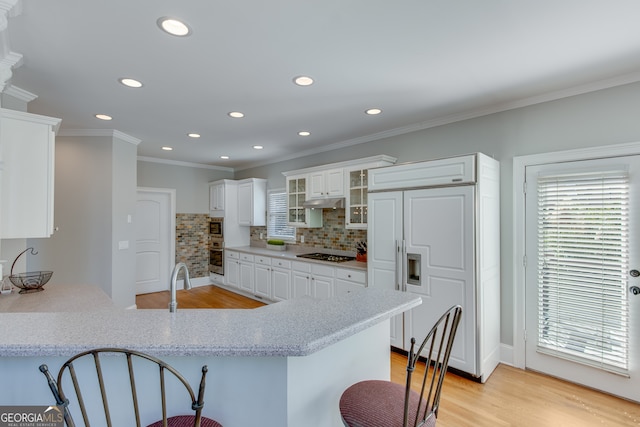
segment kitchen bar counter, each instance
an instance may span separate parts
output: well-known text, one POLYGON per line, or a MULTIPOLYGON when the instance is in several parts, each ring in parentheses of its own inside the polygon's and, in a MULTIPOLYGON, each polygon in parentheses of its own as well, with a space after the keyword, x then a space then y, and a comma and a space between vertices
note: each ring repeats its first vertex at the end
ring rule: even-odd
MULTIPOLYGON (((50 284, 42 293, 2 296, 26 301, 24 303, 10 302, 11 307, 36 308, 38 298, 46 305, 41 312, 0 312, 0 377, 4 381, 0 393, 0 405, 49 405, 54 403, 45 379, 37 367, 45 362, 54 373, 74 353, 97 347, 123 347, 143 351, 159 357, 176 367, 192 384, 197 384, 201 367, 206 364, 209 370, 203 415, 216 419, 226 427, 245 427, 260 419, 260 424, 269 427, 342 426, 337 405, 342 391, 355 382, 365 379, 390 379, 389 333, 390 318, 420 304, 421 298, 400 292, 367 289, 323 300, 304 297, 249 310, 179 309, 174 314, 164 310, 127 310, 105 306, 93 312, 82 311, 95 300, 102 300, 104 295, 93 298, 85 292, 71 292, 66 296, 77 303, 75 312, 71 302, 52 298, 55 292, 62 294, 65 287, 50 284)), ((187 408, 174 401, 169 403, 169 413, 184 412, 187 408)), ((114 408, 125 404, 126 396, 113 403, 114 408)), ((141 383, 153 380, 143 375, 135 380, 141 383)), ((155 418, 141 420, 147 424, 155 418)), ((77 404, 69 407, 77 412, 77 404)))
POLYGON ((231 247, 225 247, 225 250, 230 250, 257 255, 268 256, 274 258, 284 258, 288 260, 323 264, 337 267, 341 267, 354 269, 367 270, 367 263, 358 261, 335 262, 315 260, 304 258, 297 258, 297 255, 308 253, 320 252, 341 255, 345 255, 356 256, 351 253, 343 251, 335 251, 323 249, 305 247, 301 247, 293 245, 287 245, 287 251, 279 251, 253 246, 231 247))
MULTIPOLYGON (((68 301, 63 304, 59 312, 55 312, 48 295, 65 291, 52 285, 50 289, 32 294, 16 295, 17 300, 41 299, 43 303, 41 312, 0 313, 0 356, 65 356, 96 347, 125 347, 159 355, 186 356, 307 356, 380 322, 420 304, 420 298, 399 292, 368 289, 324 300, 313 299, 308 297, 290 300, 253 310, 178 309, 175 314, 165 310, 127 310, 103 307, 88 314, 85 309, 95 300, 103 300, 104 294, 95 287, 95 292, 67 292, 68 301), (79 311, 70 312, 71 300, 75 300, 79 311)), ((33 308, 39 304, 24 302, 21 306, 33 308)))

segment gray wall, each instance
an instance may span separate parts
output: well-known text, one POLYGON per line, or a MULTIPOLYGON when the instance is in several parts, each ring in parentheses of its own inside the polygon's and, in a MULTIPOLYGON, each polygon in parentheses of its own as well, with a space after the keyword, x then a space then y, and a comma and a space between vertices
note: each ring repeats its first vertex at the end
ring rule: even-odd
POLYGON ((501 341, 507 345, 513 345, 513 236, 513 220, 512 173, 514 156, 579 148, 640 141, 640 121, 637 116, 640 109, 640 82, 536 105, 494 114, 344 148, 307 157, 240 171, 236 175, 237 179, 254 176, 269 178, 268 188, 284 187, 284 178, 280 172, 311 166, 380 154, 385 154, 397 157, 399 163, 453 156, 480 151, 501 161, 501 277, 501 341))
POLYGON ((136 147, 130 143, 121 141, 109 136, 99 136, 83 137, 56 137, 56 160, 54 212, 54 223, 58 230, 49 239, 28 239, 27 244, 35 247, 39 254, 28 259, 29 270, 53 270, 52 287, 57 283, 68 283, 78 285, 98 285, 111 297, 117 306, 128 307, 135 305, 135 231, 132 225, 127 223, 127 215, 135 215, 136 180, 136 147), (129 249, 118 251, 118 241, 129 241, 129 249))
POLYGON ((208 182, 223 179, 233 179, 233 170, 226 168, 202 167, 193 167, 153 162, 142 160, 138 161, 137 180, 138 187, 168 188, 176 189, 176 213, 209 213, 209 191, 208 182))

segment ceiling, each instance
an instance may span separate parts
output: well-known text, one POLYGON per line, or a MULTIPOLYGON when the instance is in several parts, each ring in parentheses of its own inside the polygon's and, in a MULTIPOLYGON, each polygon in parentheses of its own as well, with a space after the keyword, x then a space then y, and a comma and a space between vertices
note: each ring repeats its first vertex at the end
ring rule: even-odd
POLYGON ((12 87, 37 96, 29 105, 29 112, 62 118, 61 134, 110 128, 140 140, 138 156, 240 169, 288 159, 503 110, 640 80, 640 3, 636 0, 270 0, 211 1, 207 0, 120 0, 98 1, 74 0, 22 0, 8 19, 9 50, 23 56, 13 69, 12 87), (165 15, 185 21, 193 32, 185 38, 162 33, 156 22, 165 15), (300 75, 312 76, 315 84, 305 87, 295 86, 293 78, 300 75), (142 88, 127 88, 118 82, 124 76, 142 81, 142 88), (363 113, 370 107, 382 108, 382 114, 371 116, 363 113), (114 117, 108 122, 94 118, 98 112, 114 117), (246 114, 237 120, 226 115, 233 110, 246 114), (188 138, 190 131, 202 135, 199 139, 188 138), (161 146, 173 146, 173 151, 162 151, 161 146), (303 129, 312 135, 298 136, 303 129))

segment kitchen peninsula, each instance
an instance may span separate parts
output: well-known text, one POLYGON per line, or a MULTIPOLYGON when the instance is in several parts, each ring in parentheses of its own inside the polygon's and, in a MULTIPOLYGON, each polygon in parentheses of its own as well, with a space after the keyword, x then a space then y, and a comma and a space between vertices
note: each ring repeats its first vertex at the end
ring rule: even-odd
MULTIPOLYGON (((204 414, 218 420, 226 427, 253 425, 257 420, 264 426, 342 426, 337 410, 340 393, 349 385, 364 378, 389 378, 389 318, 420 304, 421 298, 398 292, 364 289, 322 300, 307 297, 294 299, 251 310, 178 309, 175 314, 164 310, 126 310, 103 307, 92 312, 85 311, 91 300, 90 292, 80 292, 84 301, 77 301, 78 310, 71 310, 68 304, 58 312, 53 307, 35 312, 18 312, 7 309, 6 296, 0 296, 0 377, 3 381, 0 397, 1 405, 44 405, 52 403, 52 397, 38 366, 46 362, 54 372, 71 355, 90 348, 103 347, 120 347, 136 349, 162 358, 176 367, 191 383, 197 383, 200 366, 209 366, 204 414)), ((73 287, 51 286, 39 293, 7 296, 15 299, 40 298, 47 302, 46 295, 65 292, 69 298, 74 299, 73 287)), ((95 288, 99 301, 101 292, 95 288)))

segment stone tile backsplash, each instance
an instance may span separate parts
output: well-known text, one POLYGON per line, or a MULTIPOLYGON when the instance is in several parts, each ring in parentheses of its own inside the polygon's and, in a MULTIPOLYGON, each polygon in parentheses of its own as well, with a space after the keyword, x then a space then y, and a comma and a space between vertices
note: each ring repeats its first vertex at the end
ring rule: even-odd
MULTIPOLYGON (((176 263, 183 262, 187 265, 191 278, 205 277, 209 275, 208 269, 209 265, 209 214, 179 214, 176 215, 176 263)), ((183 277, 181 272, 180 277, 183 277)))
MULTIPOLYGON (((323 227, 319 228, 298 228, 296 231, 296 241, 298 246, 305 247, 312 249, 325 249, 356 252, 356 242, 361 241, 366 241, 367 237, 367 230, 361 230, 345 229, 345 209, 323 209, 323 227), (304 236, 304 243, 300 243, 300 236, 304 236)), ((267 231, 266 227, 251 227, 251 244, 257 246, 262 246, 266 241, 267 231), (264 238, 260 241, 260 233, 262 233, 264 238)))

